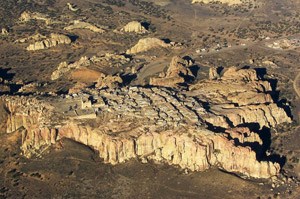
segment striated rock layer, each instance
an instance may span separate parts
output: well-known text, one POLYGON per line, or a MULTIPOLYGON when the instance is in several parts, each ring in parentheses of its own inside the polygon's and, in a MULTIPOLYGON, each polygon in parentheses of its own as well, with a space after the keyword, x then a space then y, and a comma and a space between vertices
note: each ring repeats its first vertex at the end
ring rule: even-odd
POLYGON ((137 158, 144 162, 152 161, 165 163, 193 171, 201 171, 215 167, 247 177, 262 178, 268 178, 278 174, 280 170, 280 164, 268 160, 268 156, 261 157, 262 151, 254 151, 263 146, 262 136, 246 127, 238 126, 255 123, 261 128, 265 127, 270 128, 282 123, 291 122, 284 109, 279 107, 269 98, 263 97, 257 102, 248 96, 253 96, 254 88, 265 88, 261 90, 257 89, 257 93, 268 95, 272 90, 267 81, 259 78, 255 70, 231 68, 217 79, 200 81, 192 87, 190 91, 183 93, 173 89, 150 87, 151 88, 132 87, 96 90, 96 89, 85 90, 85 94, 76 94, 57 97, 17 97, 1 96, 1 103, 3 108, 1 132, 9 133, 17 131, 22 134, 22 149, 25 156, 29 157, 33 155, 39 156, 51 145, 63 138, 69 138, 93 148, 105 162, 115 165, 124 162, 133 158, 137 158), (225 94, 220 97, 218 92, 225 92, 228 86, 235 82, 243 83, 240 88, 236 85, 225 94), (232 93, 236 93, 242 103, 235 102, 232 93), (217 132, 213 132, 214 127, 223 127, 217 132), (240 92, 250 93, 238 96, 240 92), (205 88, 206 95, 200 91, 205 88), (211 83, 211 90, 207 85, 211 83), (243 84, 247 89, 242 89, 243 84))

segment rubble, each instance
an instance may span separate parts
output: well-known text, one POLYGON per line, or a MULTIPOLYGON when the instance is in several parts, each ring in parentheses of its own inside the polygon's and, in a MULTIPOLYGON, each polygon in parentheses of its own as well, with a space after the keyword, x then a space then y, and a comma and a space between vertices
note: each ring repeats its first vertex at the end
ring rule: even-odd
POLYGON ((57 46, 57 45, 62 44, 70 44, 72 42, 70 38, 68 36, 60 34, 56 34, 52 33, 50 36, 50 38, 40 41, 33 43, 35 44, 31 44, 25 49, 29 51, 34 51, 46 49, 57 46))
POLYGON ((171 46, 171 45, 164 42, 164 41, 157 38, 142 38, 144 39, 140 39, 137 44, 130 49, 126 51, 126 54, 135 54, 147 51, 151 49, 160 47, 165 48, 167 48, 171 46))

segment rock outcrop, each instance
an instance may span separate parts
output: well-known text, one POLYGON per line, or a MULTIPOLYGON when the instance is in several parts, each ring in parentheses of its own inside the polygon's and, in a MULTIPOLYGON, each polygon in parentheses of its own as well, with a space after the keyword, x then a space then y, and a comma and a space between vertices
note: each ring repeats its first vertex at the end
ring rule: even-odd
POLYGON ((40 41, 33 43, 35 44, 31 44, 25 49, 29 51, 34 51, 46 49, 57 46, 57 45, 62 44, 70 44, 72 42, 70 38, 68 36, 60 34, 53 34, 53 32, 50 36, 50 38, 40 41))
POLYGON ((210 78, 210 80, 204 80, 190 86, 190 90, 188 94, 195 96, 205 102, 210 103, 210 112, 214 114, 207 117, 206 121, 216 126, 227 128, 231 126, 235 126, 247 123, 259 123, 260 128, 267 127, 272 127, 284 122, 291 122, 291 118, 282 115, 286 115, 285 111, 277 106, 273 99, 271 94, 275 92, 272 87, 269 81, 259 77, 254 69, 239 69, 235 67, 231 67, 224 72, 223 75, 218 74, 218 79, 214 78, 210 78), (272 116, 277 115, 277 118, 272 116))
POLYGON ((80 58, 79 60, 73 63, 69 63, 65 62, 60 63, 56 70, 54 71, 53 72, 51 76, 51 80, 55 80, 65 75, 69 72, 76 69, 85 68, 94 65, 109 67, 120 66, 126 64, 130 62, 130 58, 125 57, 124 55, 120 55, 116 54, 107 53, 101 56, 94 56, 90 58, 85 56, 80 58))
POLYGON ((38 20, 43 21, 47 24, 51 24, 53 22, 51 18, 49 18, 49 16, 45 14, 34 12, 32 12, 24 11, 21 15, 19 19, 19 20, 23 22, 27 22, 31 20, 38 20))
POLYGON ((238 5, 243 3, 243 1, 239 0, 192 0, 192 3, 206 3, 204 4, 219 2, 230 5, 230 6, 233 5, 238 5))
POLYGON ((7 29, 6 28, 2 28, 1 31, 1 35, 5 36, 9 35, 9 33, 7 29))
POLYGON ((121 31, 126 32, 132 32, 140 34, 148 33, 147 32, 146 28, 139 22, 137 21, 133 21, 131 22, 130 22, 121 29, 121 31))
POLYGON ((61 77, 68 72, 72 70, 77 69, 83 67, 89 66, 91 61, 90 60, 88 57, 84 56, 85 57, 82 57, 77 61, 73 63, 68 64, 67 62, 61 62, 56 70, 54 71, 53 72, 51 76, 51 80, 55 80, 61 77))
POLYGON ((79 20, 75 20, 72 25, 65 27, 64 29, 68 31, 76 29, 85 29, 98 33, 104 33, 104 30, 103 29, 89 23, 80 21, 79 20))
POLYGON ((106 88, 116 88, 120 86, 123 82, 123 79, 118 75, 106 75, 102 73, 102 74, 97 81, 95 87, 99 89, 106 88))
POLYGON ((171 62, 165 74, 164 72, 159 74, 159 77, 154 77, 150 78, 150 80, 149 84, 152 85, 157 86, 172 87, 176 87, 180 84, 181 84, 185 83, 187 78, 195 77, 191 71, 188 67, 194 64, 190 61, 186 60, 180 57, 176 56, 174 57, 173 57, 171 62))
POLYGON ((145 39, 140 39, 137 44, 130 49, 126 51, 126 54, 135 54, 147 51, 151 49, 162 47, 163 48, 167 48, 171 46, 171 45, 166 43, 162 40, 157 38, 143 38, 145 39))
POLYGON ((78 8, 77 7, 77 6, 73 4, 69 3, 67 3, 68 9, 74 12, 78 11, 80 9, 78 8))

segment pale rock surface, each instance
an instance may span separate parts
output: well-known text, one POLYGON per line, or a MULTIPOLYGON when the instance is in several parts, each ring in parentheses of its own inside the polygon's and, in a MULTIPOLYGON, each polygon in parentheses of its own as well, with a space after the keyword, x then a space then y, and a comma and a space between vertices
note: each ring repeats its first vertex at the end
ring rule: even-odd
POLYGON ((126 32, 132 32, 140 34, 148 33, 147 32, 146 28, 139 22, 137 21, 133 21, 131 22, 130 22, 121 29, 121 31, 126 32))
POLYGON ((104 30, 98 27, 87 22, 80 21, 78 20, 74 20, 72 25, 66 27, 63 29, 70 31, 70 30, 79 29, 85 29, 98 33, 104 33, 104 30))
POLYGON ((143 52, 156 48, 163 47, 161 48, 166 48, 170 47, 170 44, 165 43, 164 41, 157 38, 142 38, 144 39, 140 39, 137 44, 130 49, 126 51, 126 54, 135 54, 143 52))
POLYGON ((70 44, 72 42, 70 38, 68 36, 60 34, 56 34, 52 33, 50 36, 50 38, 40 41, 33 43, 35 44, 31 44, 25 49, 29 51, 34 51, 46 49, 57 46, 57 45, 62 44, 70 44))

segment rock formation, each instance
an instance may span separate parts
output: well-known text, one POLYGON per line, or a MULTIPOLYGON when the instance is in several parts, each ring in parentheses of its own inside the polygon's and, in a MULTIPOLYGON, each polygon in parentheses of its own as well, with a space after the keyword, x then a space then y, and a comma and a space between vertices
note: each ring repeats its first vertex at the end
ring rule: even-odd
POLYGON ((78 11, 80 9, 78 8, 77 7, 77 6, 70 3, 67 3, 68 9, 74 12, 78 11))
POLYGON ((8 34, 9 36, 9 33, 7 29, 3 28, 1 30, 1 35, 7 36, 8 34))
POLYGON ((224 72, 219 79, 208 80, 204 80, 190 86, 190 91, 186 93, 189 95, 196 96, 203 101, 210 104, 210 111, 214 115, 210 115, 206 120, 216 126, 227 128, 231 126, 235 126, 246 123, 258 123, 260 127, 271 127, 284 122, 291 122, 290 118, 281 115, 286 115, 285 111, 277 106, 271 95, 274 92, 269 81, 259 78, 256 71, 253 69, 239 69, 235 67, 231 67, 224 72), (277 117, 273 117, 276 113, 277 117))
POLYGON ((47 24, 51 24, 52 22, 52 21, 48 16, 48 15, 40 13, 34 12, 32 12, 24 11, 21 15, 19 19, 19 20, 23 22, 27 22, 31 20, 39 20, 43 21, 47 24))
POLYGON ((55 80, 63 76, 67 73, 73 70, 91 66, 94 65, 107 66, 112 67, 116 65, 123 65, 130 62, 130 58, 128 58, 123 55, 113 54, 107 53, 101 56, 94 56, 90 58, 86 57, 87 56, 82 57, 77 61, 73 63, 69 63, 65 62, 60 63, 57 69, 53 72, 51 76, 51 80, 55 80))
POLYGON ((244 3, 240 0, 192 0, 192 3, 206 3, 204 4, 219 2, 230 5, 230 6, 232 5, 236 5, 244 3))
POLYGON ((32 40, 33 41, 39 41, 47 38, 47 37, 38 33, 36 34, 35 34, 31 36, 24 38, 19 39, 14 42, 16 43, 24 43, 32 40))
MULTIPOLYGON (((51 145, 63 138, 71 139, 93 148, 105 162, 115 165, 137 157, 143 162, 151 160, 155 162, 162 162, 193 171, 202 171, 215 166, 223 170, 248 177, 261 178, 269 178, 278 174, 280 169, 279 164, 271 161, 261 161, 259 157, 264 154, 260 151, 258 155, 252 145, 262 146, 263 142, 258 133, 252 131, 247 127, 239 127, 240 123, 246 126, 250 123, 255 123, 262 127, 273 127, 279 124, 292 121, 283 109, 279 107, 267 97, 258 97, 259 101, 254 101, 254 91, 258 94, 267 95, 272 89, 267 81, 258 77, 255 70, 230 68, 217 80, 203 80, 199 82, 189 91, 183 93, 173 89, 152 87, 148 88, 138 87, 129 87, 85 90, 85 94, 75 94, 52 98, 40 96, 38 99, 33 97, 17 97, 1 96, 0 100, 7 114, 2 116, 4 123, 1 127, 8 133, 15 132, 22 134, 22 149, 25 156, 39 156, 51 145), (224 127, 217 133, 212 131, 213 127, 224 127), (224 101, 220 100, 221 93, 224 101)), ((171 64, 174 66, 186 61, 176 57, 171 64)), ((101 87, 105 83, 107 76, 99 80, 101 87)), ((269 159, 265 154, 264 160, 269 159)))
POLYGON ((40 41, 33 43, 35 44, 31 44, 25 49, 29 51, 34 51, 46 49, 56 46, 60 44, 70 44, 72 42, 70 38, 68 36, 60 34, 53 34, 53 32, 50 36, 50 38, 40 41))
POLYGON ((185 83, 187 78, 191 77, 195 77, 194 76, 188 67, 192 65, 193 64, 189 61, 177 56, 173 57, 171 62, 165 74, 164 72, 159 74, 159 77, 154 77, 150 78, 150 82, 148 83, 151 85, 158 86, 173 87, 177 87, 179 83, 180 84, 185 83))
POLYGON ((135 54, 147 51, 151 49, 161 47, 165 48, 170 47, 170 44, 165 43, 164 41, 157 38, 143 38, 145 39, 140 39, 137 44, 130 49, 126 51, 126 54, 135 54))
POLYGON ((85 29, 98 33, 103 33, 104 31, 104 30, 96 26, 86 22, 78 21, 80 20, 75 20, 72 25, 66 27, 63 29, 70 31, 70 30, 79 29, 85 29))
POLYGON ((112 76, 114 75, 106 75, 102 73, 102 74, 97 81, 95 87, 100 89, 105 88, 115 88, 120 86, 123 82, 122 78, 118 75, 112 76))
POLYGON ((134 21, 130 22, 121 29, 121 31, 128 32, 132 32, 140 34, 146 33, 147 32, 146 28, 139 22, 137 21, 134 21))

